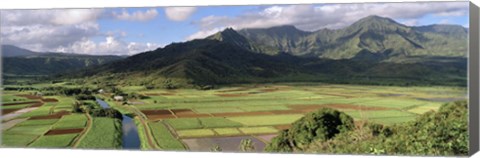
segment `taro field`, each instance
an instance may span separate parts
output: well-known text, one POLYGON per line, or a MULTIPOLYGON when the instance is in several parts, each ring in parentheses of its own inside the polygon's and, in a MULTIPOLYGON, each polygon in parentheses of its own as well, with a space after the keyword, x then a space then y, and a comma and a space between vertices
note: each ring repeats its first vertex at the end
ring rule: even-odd
MULTIPOLYGON (((240 85, 210 90, 183 89, 167 90, 148 90, 142 87, 123 87, 122 90, 127 93, 134 92, 147 96, 145 99, 129 100, 125 102, 116 102, 111 99, 106 99, 109 104, 123 113, 133 115, 137 124, 143 149, 209 151, 214 146, 218 146, 224 151, 239 151, 240 140, 251 139, 254 144, 256 151, 262 151, 264 147, 279 131, 289 128, 292 123, 308 113, 325 107, 337 109, 346 113, 353 117, 358 124, 364 121, 369 121, 384 124, 392 124, 405 122, 413 120, 420 114, 437 109, 446 102, 466 99, 467 92, 465 88, 455 87, 410 87, 341 85, 325 84, 295 83, 297 84, 240 85)), ((108 98, 109 94, 103 94, 108 98)))
POLYGON ((6 147, 24 147, 47 148, 117 148, 121 145, 117 141, 110 138, 117 132, 115 128, 109 128, 119 124, 118 121, 106 118, 91 118, 89 115, 81 113, 72 113, 72 104, 75 100, 71 97, 57 96, 41 96, 33 95, 33 91, 24 91, 20 92, 14 91, 3 91, 2 96, 1 115, 1 146, 6 147))

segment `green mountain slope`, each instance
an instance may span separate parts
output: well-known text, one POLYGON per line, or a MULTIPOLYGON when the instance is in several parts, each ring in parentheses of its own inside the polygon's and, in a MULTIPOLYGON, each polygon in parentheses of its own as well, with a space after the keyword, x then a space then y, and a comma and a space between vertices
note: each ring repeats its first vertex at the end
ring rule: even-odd
POLYGON ((92 69, 83 69, 72 74, 63 74, 68 78, 83 78, 88 82, 109 82, 126 85, 149 85, 160 86, 168 88, 195 85, 199 86, 244 83, 286 82, 300 82, 307 81, 335 83, 396 85, 453 85, 466 86, 466 79, 467 61, 462 47, 455 47, 451 45, 461 45, 463 37, 450 37, 448 33, 455 29, 447 29, 442 26, 429 28, 410 27, 397 23, 391 19, 375 16, 371 16, 360 20, 343 29, 335 30, 325 29, 313 32, 307 32, 299 30, 292 26, 281 26, 264 29, 246 29, 238 31, 229 28, 206 38, 179 43, 174 43, 162 48, 132 56, 125 59, 101 65, 92 69))
POLYGON ((12 45, 1 45, 1 56, 4 57, 9 57, 22 56, 33 55, 36 53, 34 52, 29 50, 16 47, 12 45))
MULTIPOLYGON (((102 82, 111 82, 130 85, 153 85, 167 87, 172 87, 176 87, 196 85, 202 86, 207 85, 235 84, 242 83, 291 82, 316 81, 334 83, 373 84, 392 85, 466 85, 466 59, 459 57, 430 57, 426 56, 408 57, 398 57, 392 61, 371 60, 371 56, 364 59, 343 59, 339 60, 299 57, 284 53, 279 53, 275 55, 269 55, 253 52, 247 48, 242 47, 243 43, 222 41, 207 39, 202 39, 179 43, 175 43, 156 50, 135 55, 125 59, 103 65, 93 69, 85 69, 72 75, 64 75, 72 78, 85 77, 87 81, 102 82)), ((231 39, 242 39, 240 34, 236 34, 237 38, 230 36, 231 39)))
POLYGON ((173 80, 180 84, 193 84, 197 85, 218 84, 249 82, 256 80, 268 80, 281 77, 290 74, 294 74, 298 68, 297 57, 286 55, 280 55, 272 56, 251 52, 235 44, 213 40, 204 39, 202 40, 196 40, 183 43, 177 43, 169 45, 164 48, 135 55, 124 60, 113 62, 94 69, 85 69, 82 75, 113 79, 121 76, 122 80, 126 80, 129 82, 135 82, 154 83, 162 83, 168 80, 173 80))
POLYGON ((384 53, 388 52, 388 55, 419 56, 444 56, 465 57, 467 50, 467 30, 461 26, 451 25, 435 25, 420 27, 411 27, 400 24, 391 19, 377 16, 368 16, 343 29, 334 30, 324 29, 312 32, 307 32, 296 29, 294 26, 283 26, 264 29, 247 29, 239 30, 238 32, 258 47, 267 47, 272 48, 265 54, 275 54, 275 52, 286 52, 293 55, 300 56, 310 56, 333 59, 347 59, 354 58, 359 52, 384 53))

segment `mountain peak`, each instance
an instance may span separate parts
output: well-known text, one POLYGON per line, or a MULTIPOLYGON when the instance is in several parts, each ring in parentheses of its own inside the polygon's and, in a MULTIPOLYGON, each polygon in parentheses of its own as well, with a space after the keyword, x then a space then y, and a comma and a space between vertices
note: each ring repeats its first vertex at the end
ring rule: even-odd
POLYGON ((368 23, 368 24, 375 23, 382 23, 387 24, 389 23, 398 24, 397 22, 391 19, 386 17, 382 17, 377 15, 371 15, 366 17, 365 17, 361 19, 354 23, 354 25, 357 23, 363 24, 368 23))
POLYGON ((23 48, 22 48, 12 45, 1 45, 2 58, 3 57, 13 57, 24 56, 33 55, 37 53, 23 48))
POLYGON ((232 38, 237 39, 242 37, 239 33, 232 28, 230 26, 222 31, 216 33, 206 38, 209 39, 210 39, 222 41, 228 40, 232 38))
POLYGON ((406 29, 408 28, 404 25, 397 22, 392 19, 375 15, 372 15, 365 17, 357 21, 348 27, 351 29, 357 30, 360 29, 374 30, 381 31, 394 31, 398 29, 406 29))

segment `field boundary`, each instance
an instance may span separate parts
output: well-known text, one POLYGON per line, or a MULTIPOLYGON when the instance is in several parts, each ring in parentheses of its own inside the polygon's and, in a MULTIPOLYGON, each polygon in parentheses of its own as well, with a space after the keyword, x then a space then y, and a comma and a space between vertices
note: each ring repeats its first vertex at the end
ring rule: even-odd
POLYGON ((144 121, 146 120, 146 116, 137 109, 135 108, 130 108, 132 107, 128 108, 133 110, 132 111, 138 116, 138 119, 144 128, 144 131, 143 131, 147 138, 148 145, 149 145, 151 149, 161 149, 158 145, 158 143, 153 139, 152 141, 153 135, 151 131, 152 131, 149 125, 148 126, 148 122, 144 121))
POLYGON ((84 114, 87 116, 87 123, 84 130, 79 134, 80 135, 76 137, 74 141, 72 146, 73 148, 77 148, 82 139, 83 139, 90 130, 92 126, 93 122, 93 120, 91 116, 87 113, 84 114))

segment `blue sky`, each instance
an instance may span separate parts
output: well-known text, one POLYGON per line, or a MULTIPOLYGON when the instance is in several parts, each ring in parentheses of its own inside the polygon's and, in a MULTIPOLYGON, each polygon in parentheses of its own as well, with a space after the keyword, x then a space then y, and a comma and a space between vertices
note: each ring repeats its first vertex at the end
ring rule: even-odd
POLYGON ((281 25, 293 25, 302 30, 313 31, 324 28, 338 29, 345 27, 362 18, 371 15, 376 15, 391 18, 401 23, 412 26, 435 24, 454 24, 468 27, 468 2, 426 2, 422 3, 376 3, 342 4, 292 5, 237 6, 186 7, 134 8, 75 9, 47 10, 32 10, 2 11, 1 31, 2 43, 11 44, 38 51, 47 51, 68 52, 103 55, 104 54, 129 55, 165 46, 173 42, 180 42, 198 38, 202 38, 229 27, 236 29, 251 28, 264 28, 281 25))

